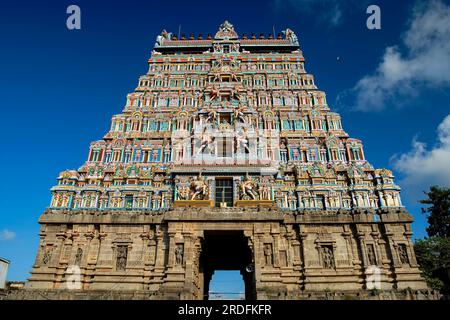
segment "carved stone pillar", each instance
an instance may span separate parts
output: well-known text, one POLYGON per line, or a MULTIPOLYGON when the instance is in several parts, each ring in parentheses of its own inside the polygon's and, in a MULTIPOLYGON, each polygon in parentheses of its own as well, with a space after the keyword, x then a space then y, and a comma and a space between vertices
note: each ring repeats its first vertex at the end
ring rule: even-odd
POLYGON ((168 258, 167 260, 168 253, 165 251, 168 250, 167 244, 165 242, 165 238, 164 233, 160 226, 157 226, 156 237, 156 243, 157 247, 156 252, 156 258, 155 267, 158 268, 164 269, 166 265, 168 258))
POLYGON ((60 263, 64 252, 64 248, 65 248, 64 244, 66 240, 66 232, 61 232, 56 234, 56 236, 58 243, 53 246, 53 253, 50 260, 47 264, 50 267, 54 268, 54 289, 60 288, 62 282, 65 269, 67 264, 60 263))
POLYGON ((407 226, 407 231, 404 232, 404 234, 406 238, 408 243, 407 250, 410 263, 410 266, 413 267, 418 267, 418 265, 415 254, 414 249, 414 245, 411 239, 412 234, 413 234, 410 229, 410 226, 407 226))
POLYGON ((302 266, 303 272, 306 266, 306 240, 308 236, 309 235, 305 232, 300 231, 299 233, 300 247, 300 265, 302 266))
POLYGON ((382 262, 382 255, 379 242, 380 242, 380 233, 377 231, 373 231, 371 234, 374 240, 375 260, 376 258, 377 265, 382 265, 381 260, 382 262))
POLYGON ((149 249, 148 254, 148 264, 151 266, 155 266, 156 260, 157 241, 154 236, 150 238, 148 242, 149 249))
POLYGON ((194 245, 195 241, 195 237, 189 232, 183 232, 184 246, 183 251, 184 249, 183 256, 183 266, 185 270, 185 282, 188 286, 194 283, 194 276, 196 265, 195 257, 196 253, 196 249, 194 245))
POLYGON ((286 230, 285 239, 287 246, 286 250, 287 258, 287 266, 291 266, 291 268, 294 264, 294 261, 298 261, 298 251, 294 251, 294 242, 296 242, 298 246, 298 242, 295 238, 294 232, 292 231, 291 226, 286 226, 286 230))
POLYGON ((295 239, 290 240, 290 242, 292 250, 293 258, 292 260, 293 266, 300 266, 301 262, 300 257, 300 249, 301 251, 300 245, 300 241, 294 238, 295 239))
POLYGON ((276 267, 280 267, 279 255, 280 251, 280 233, 277 226, 275 229, 274 226, 271 226, 272 229, 271 232, 270 232, 273 239, 272 253, 273 257, 273 266, 276 267))
POLYGON ((397 246, 393 240, 393 233, 389 231, 387 231, 385 235, 386 235, 387 242, 389 249, 389 255, 391 258, 391 263, 394 267, 398 268, 402 265, 398 257, 397 246))
POLYGON ((365 233, 363 232, 358 232, 357 235, 357 240, 360 248, 361 254, 362 267, 366 267, 370 265, 367 258, 367 253, 365 239, 365 233))
POLYGON ((348 225, 344 225, 344 230, 342 233, 342 237, 343 235, 346 244, 346 248, 348 259, 349 265, 353 265, 354 261, 354 254, 352 242, 352 234, 350 229, 348 225))
POLYGON ((143 264, 144 266, 149 264, 149 259, 150 261, 149 254, 149 247, 150 235, 147 229, 147 226, 145 226, 144 229, 144 233, 140 234, 140 237, 142 241, 142 248, 140 260, 143 264))
POLYGON ((61 264, 69 264, 69 262, 72 252, 72 248, 74 240, 75 235, 69 232, 66 235, 61 255, 59 262, 61 264))
MULTIPOLYGON (((203 270, 201 270, 200 257, 202 252, 201 241, 201 237, 196 234, 192 236, 190 241, 191 245, 191 254, 192 260, 191 274, 192 278, 190 280, 194 287, 193 298, 196 299, 203 299, 203 288, 204 284, 203 280, 203 270)), ((186 282, 188 282, 188 272, 186 272, 186 282)))
POLYGON ((33 268, 37 268, 41 267, 42 263, 43 256, 45 249, 45 242, 46 234, 43 230, 42 232, 43 227, 41 227, 41 232, 39 233, 40 241, 39 246, 34 263, 33 268))
POLYGON ((61 233, 57 233, 55 237, 59 240, 57 241, 60 243, 55 245, 55 249, 57 249, 57 251, 53 254, 51 263, 47 264, 50 266, 59 266, 61 263, 63 258, 65 245, 66 237, 66 236, 65 232, 61 233))
POLYGON ((98 248, 98 239, 96 236, 95 232, 89 232, 85 234, 86 242, 86 243, 85 247, 88 248, 87 257, 85 260, 87 264, 93 264, 92 262, 96 263, 96 259, 98 248), (94 256, 93 260, 89 257, 94 256))
POLYGON ((253 252, 254 270, 257 280, 261 272, 262 268, 265 264, 264 258, 263 247, 262 235, 258 233, 259 234, 254 234, 253 239, 253 252))
POLYGON ((168 235, 168 248, 165 250, 168 250, 168 258, 167 265, 169 268, 173 268, 175 265, 175 255, 176 243, 174 238, 175 238, 176 233, 174 232, 169 232, 168 235))

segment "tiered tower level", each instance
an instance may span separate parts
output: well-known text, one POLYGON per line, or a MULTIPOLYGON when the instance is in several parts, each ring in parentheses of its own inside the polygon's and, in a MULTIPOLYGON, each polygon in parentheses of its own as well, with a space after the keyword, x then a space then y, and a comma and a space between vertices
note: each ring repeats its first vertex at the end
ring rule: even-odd
POLYGON ((65 290, 74 265, 80 268, 81 291, 85 294, 107 290, 122 294, 135 291, 155 297, 202 298, 207 296, 209 280, 216 269, 239 269, 245 281, 247 298, 301 298, 307 294, 334 291, 360 294, 369 288, 373 269, 378 270, 382 290, 427 289, 419 274, 411 239, 411 217, 402 205, 399 188, 394 182, 392 172, 386 169, 374 169, 365 157, 361 141, 350 137, 343 129, 340 115, 330 110, 324 92, 318 89, 313 76, 306 71, 304 58, 296 35, 290 28, 277 36, 238 36, 231 24, 225 21, 214 36, 180 37, 164 31, 158 36, 150 59, 148 72, 140 77, 137 88, 128 95, 123 112, 112 117, 110 130, 101 140, 91 143, 87 160, 79 169, 63 171, 53 189, 51 204, 41 217, 40 245, 28 288, 65 290))

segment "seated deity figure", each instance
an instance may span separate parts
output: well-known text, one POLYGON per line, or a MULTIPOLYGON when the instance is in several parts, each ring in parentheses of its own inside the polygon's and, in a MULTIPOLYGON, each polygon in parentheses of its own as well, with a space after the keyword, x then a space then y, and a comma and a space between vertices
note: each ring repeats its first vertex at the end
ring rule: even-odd
POLYGON ((249 197, 253 200, 257 200, 258 192, 256 191, 257 185, 247 174, 243 181, 240 185, 241 200, 242 199, 248 197, 249 197))

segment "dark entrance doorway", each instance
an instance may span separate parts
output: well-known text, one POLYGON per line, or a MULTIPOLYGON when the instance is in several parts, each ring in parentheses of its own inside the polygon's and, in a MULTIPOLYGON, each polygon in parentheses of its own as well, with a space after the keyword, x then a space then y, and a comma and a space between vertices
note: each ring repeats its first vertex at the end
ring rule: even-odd
POLYGON ((215 195, 215 205, 216 207, 220 207, 224 206, 225 203, 227 208, 228 207, 232 207, 233 205, 233 179, 231 178, 218 178, 217 180, 216 178, 215 195))
POLYGON ((248 240, 244 235, 243 231, 205 231, 200 258, 200 273, 203 277, 203 296, 205 300, 209 300, 209 287, 212 276, 216 270, 239 270, 243 279, 245 287, 245 300, 254 300, 256 297, 254 272, 252 263, 253 263, 252 251, 248 245, 248 240))

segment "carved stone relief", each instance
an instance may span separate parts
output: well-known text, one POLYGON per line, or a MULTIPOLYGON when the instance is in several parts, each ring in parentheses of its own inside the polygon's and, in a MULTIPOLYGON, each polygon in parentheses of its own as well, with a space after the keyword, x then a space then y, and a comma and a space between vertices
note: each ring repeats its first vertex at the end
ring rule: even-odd
POLYGON ((116 266, 116 270, 119 271, 125 271, 126 269, 128 253, 128 246, 118 246, 117 249, 116 266))
POLYGON ((273 264, 273 253, 272 244, 268 243, 264 244, 264 249, 265 265, 268 266, 272 266, 273 264))
POLYGON ((333 269, 335 268, 334 257, 333 247, 330 245, 325 245, 321 247, 321 249, 322 263, 324 268, 327 269, 333 269))
POLYGON ((407 264, 409 263, 409 259, 407 251, 407 248, 405 244, 399 244, 398 247, 398 252, 401 264, 407 264))
POLYGON ((181 266, 183 265, 184 251, 184 244, 177 244, 175 250, 175 258, 176 266, 181 266))

